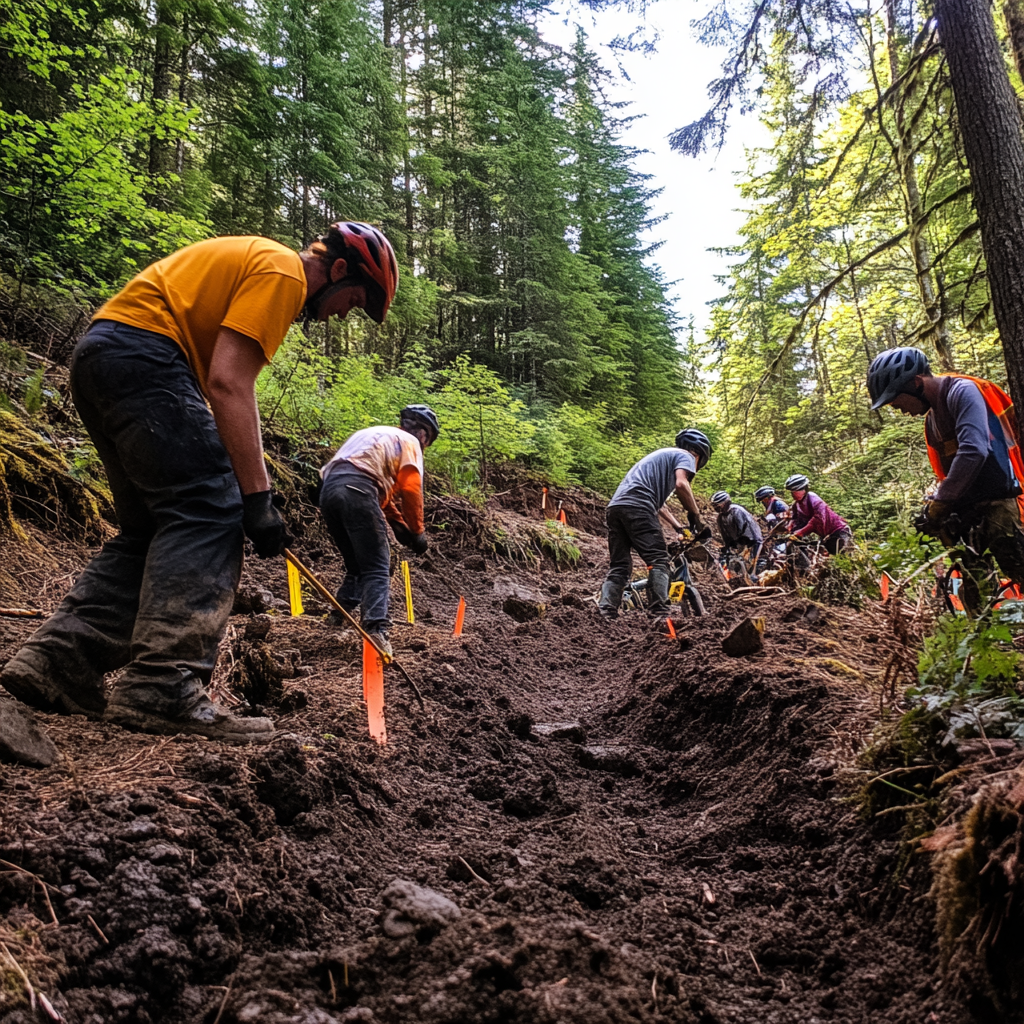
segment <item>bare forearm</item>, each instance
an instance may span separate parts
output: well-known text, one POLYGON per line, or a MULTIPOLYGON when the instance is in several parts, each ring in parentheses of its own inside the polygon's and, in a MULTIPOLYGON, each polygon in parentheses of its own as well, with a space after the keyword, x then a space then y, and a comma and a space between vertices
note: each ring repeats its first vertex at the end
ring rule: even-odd
POLYGON ((218 431, 230 458, 242 493, 247 494, 268 490, 271 486, 264 462, 259 415, 254 392, 250 390, 234 389, 230 391, 211 392, 209 399, 218 431))
POLYGON ((663 506, 659 512, 659 516, 663 522, 676 531, 680 531, 684 528, 683 525, 667 506, 663 506))
POLYGON ((266 362, 263 351, 255 340, 223 326, 218 333, 207 382, 207 395, 219 433, 230 458, 243 495, 270 490, 271 485, 264 463, 259 414, 255 394, 255 380, 266 362))
POLYGON ((700 517, 700 513, 691 488, 688 482, 677 482, 676 490, 676 494, 684 509, 693 516, 700 517))

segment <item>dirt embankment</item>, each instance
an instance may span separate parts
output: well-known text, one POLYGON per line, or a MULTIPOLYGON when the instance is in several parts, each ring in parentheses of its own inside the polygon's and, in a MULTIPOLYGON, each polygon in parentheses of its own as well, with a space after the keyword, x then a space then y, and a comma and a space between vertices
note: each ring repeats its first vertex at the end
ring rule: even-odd
MULTIPOLYGON (((267 655, 283 669, 259 694, 280 728, 269 749, 234 749, 197 739, 145 737, 77 718, 44 718, 66 759, 45 772, 0 766, 0 942, 0 1022, 48 1019, 30 1008, 22 971, 68 1022, 185 1024, 387 1022, 860 1022, 961 1024, 976 1017, 941 981, 925 854, 906 854, 894 815, 862 822, 841 779, 872 727, 887 648, 883 618, 833 608, 812 622, 797 599, 728 602, 717 581, 700 576, 711 617, 688 621, 677 644, 653 632, 634 614, 611 624, 596 619, 590 597, 600 584, 605 557, 600 536, 580 532, 581 562, 574 569, 518 566, 473 548, 472 511, 432 514, 435 551, 412 564, 418 623, 395 627, 396 651, 424 694, 425 710, 396 673, 387 675, 387 747, 369 741, 361 696, 360 645, 313 615, 291 620, 278 607, 263 641, 248 614, 233 617, 216 683, 224 694, 267 655), (736 660, 720 653, 723 633, 752 609, 766 619, 764 653, 736 660), (528 590, 547 606, 544 617, 519 623, 501 608, 510 587, 528 590), (469 601, 464 637, 452 638, 455 590, 469 601)), ((85 553, 57 553, 20 577, 23 598, 38 593, 52 607, 85 553)), ((252 561, 244 585, 259 606, 287 596, 284 564, 252 561)), ((329 582, 339 582, 340 562, 311 531, 300 549, 329 582)), ((517 484, 500 514, 538 519, 539 494, 517 484)), ((4 658, 31 632, 32 623, 1 623, 4 658)), ((597 527, 597 510, 579 496, 574 523, 597 527)))

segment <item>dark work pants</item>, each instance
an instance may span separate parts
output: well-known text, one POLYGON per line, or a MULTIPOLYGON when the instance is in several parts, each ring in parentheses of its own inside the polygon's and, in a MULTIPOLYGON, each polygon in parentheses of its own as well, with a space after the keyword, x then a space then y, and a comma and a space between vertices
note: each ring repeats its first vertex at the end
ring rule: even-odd
POLYGON ((341 467, 331 472, 324 483, 320 498, 320 507, 329 531, 344 560, 347 575, 337 594, 337 600, 347 611, 353 611, 361 605, 361 625, 369 632, 386 631, 393 625, 388 616, 390 583, 390 547, 386 522, 380 503, 377 485, 371 477, 357 470, 341 467))
POLYGON ((87 681, 126 666, 115 699, 169 715, 188 705, 210 679, 240 576, 243 546, 240 491, 227 453, 183 351, 171 338, 111 321, 97 321, 79 342, 72 357, 71 380, 74 403, 104 464, 121 530, 86 567, 61 605, 27 643, 46 656, 57 673, 87 681))
POLYGON ((637 507, 616 505, 607 508, 608 544, 611 565, 602 589, 601 610, 613 612, 618 610, 624 589, 632 574, 632 561, 631 550, 635 550, 650 569, 648 592, 648 613, 654 616, 667 614, 670 608, 667 596, 670 567, 669 556, 660 521, 656 513, 637 507), (659 585, 663 577, 664 589, 659 585))
POLYGON ((836 555, 847 550, 853 543, 851 530, 847 529, 843 529, 835 532, 826 537, 823 542, 826 551, 831 555, 836 555))

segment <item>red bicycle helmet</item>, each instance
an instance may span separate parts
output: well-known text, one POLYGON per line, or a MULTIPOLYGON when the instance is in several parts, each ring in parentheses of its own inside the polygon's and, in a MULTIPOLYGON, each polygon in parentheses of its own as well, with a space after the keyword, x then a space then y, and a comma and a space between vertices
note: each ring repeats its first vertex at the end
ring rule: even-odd
POLYGON ((366 223, 342 221, 331 225, 326 234, 320 237, 319 242, 327 253, 338 258, 350 258, 354 253, 356 265, 349 272, 358 269, 368 281, 366 313, 378 324, 383 322, 398 287, 399 272, 393 247, 380 230, 366 223))

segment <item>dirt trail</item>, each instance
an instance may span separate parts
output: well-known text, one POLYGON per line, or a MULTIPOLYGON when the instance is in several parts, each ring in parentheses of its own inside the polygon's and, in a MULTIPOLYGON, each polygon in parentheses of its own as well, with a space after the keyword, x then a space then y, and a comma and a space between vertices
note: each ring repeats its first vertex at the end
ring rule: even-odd
MULTIPOLYGON (((605 555, 600 536, 580 532, 583 560, 574 570, 530 569, 481 557, 452 532, 436 531, 437 550, 413 564, 418 622, 395 630, 397 652, 425 694, 426 710, 394 673, 387 680, 388 745, 380 749, 367 737, 357 641, 313 616, 274 615, 263 649, 248 615, 234 616, 216 682, 223 690, 267 654, 310 669, 262 695, 281 732, 269 749, 238 750, 196 739, 157 739, 78 719, 44 719, 66 761, 41 773, 1 765, 0 941, 66 1020, 83 1024, 130 1022, 547 1022, 967 1022, 969 1013, 940 987, 924 861, 905 862, 892 817, 861 822, 842 782, 843 769, 871 729, 885 641, 869 617, 831 607, 816 623, 799 617, 806 601, 728 602, 711 576, 698 576, 713 615, 689 621, 678 644, 651 632, 635 615, 605 624, 587 600, 600 584, 605 555), (729 626, 753 610, 767 619, 763 654, 727 659, 719 643, 729 626), (519 623, 502 610, 502 595, 517 586, 548 605, 543 619, 519 623), (430 888, 456 904, 408 909, 396 878, 430 888), (445 578, 469 600, 465 637, 451 638, 456 601, 445 578)), ((8 958, 0 969, 0 1022, 36 1021, 8 958)), ((244 591, 287 597, 284 562, 248 565, 244 591)), ((299 550, 332 584, 339 581, 339 563, 313 533, 299 550)), ((16 620, 0 625, 1 654, 8 657, 33 626, 16 620)), ((536 502, 514 493, 502 514, 517 506, 537 519, 536 502)), ((579 506, 569 521, 595 526, 596 509, 579 506)), ((67 575, 46 592, 50 605, 71 582, 67 575)))

